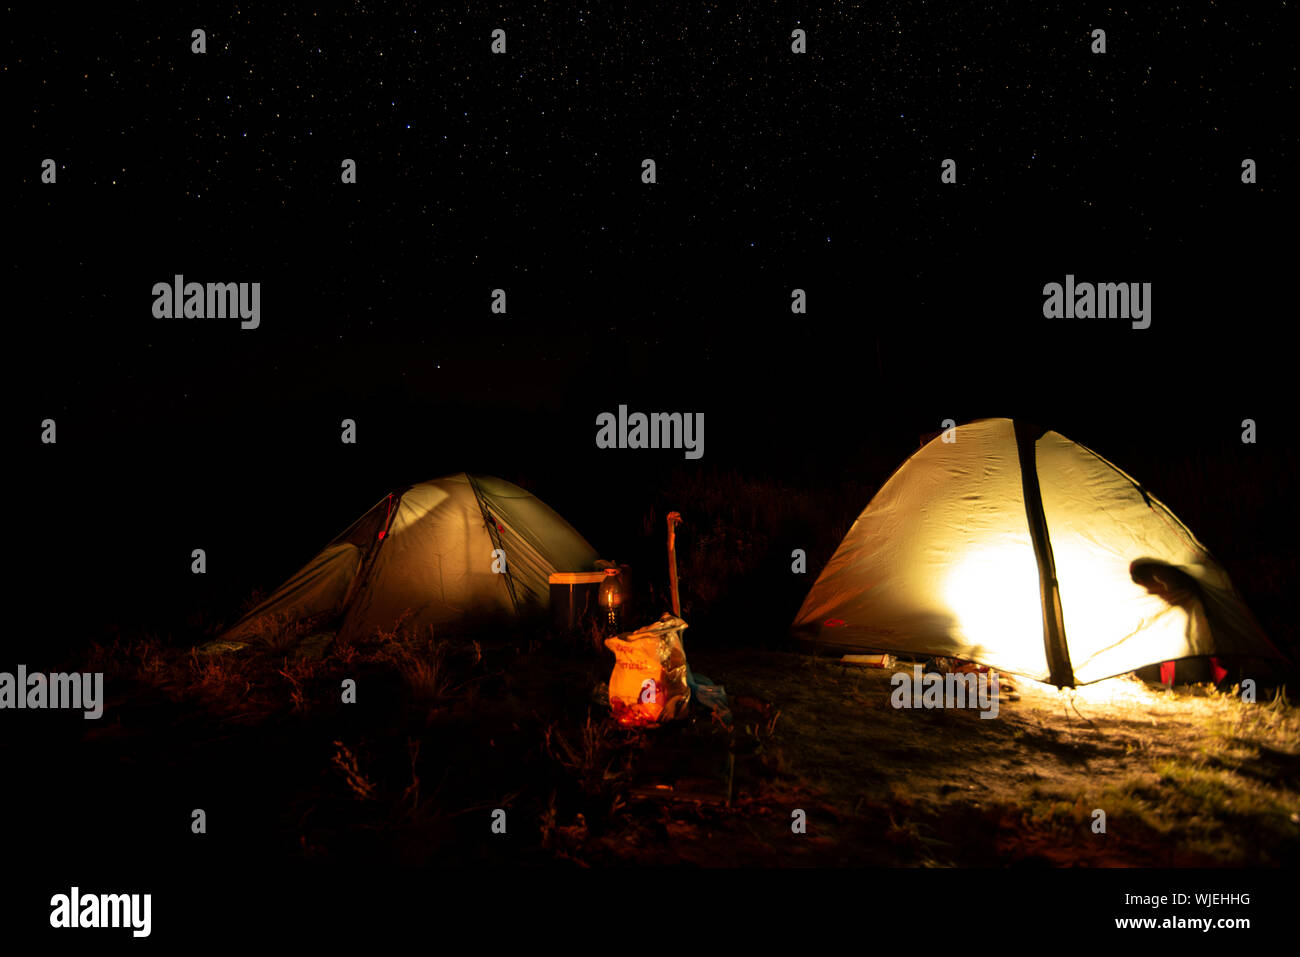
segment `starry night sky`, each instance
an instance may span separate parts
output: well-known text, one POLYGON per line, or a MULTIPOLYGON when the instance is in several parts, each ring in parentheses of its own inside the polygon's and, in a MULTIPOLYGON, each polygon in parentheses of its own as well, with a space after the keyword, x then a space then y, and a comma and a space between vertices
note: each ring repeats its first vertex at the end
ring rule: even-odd
MULTIPOLYGON (((22 529, 38 579, 56 578, 80 515, 113 554, 104 591, 85 603, 117 609, 197 600, 172 560, 198 539, 242 560, 220 585, 220 600, 281 577, 390 488, 464 468, 523 478, 601 546, 609 500, 683 464, 677 455, 596 452, 594 415, 618 407, 706 412, 706 467, 770 475, 810 487, 852 468, 879 482, 943 417, 1025 416, 1086 443, 1131 471, 1189 449, 1229 449, 1244 415, 1281 425, 1291 374, 1295 130, 1296 28, 1291 4, 1162 4, 1154 12, 1088 3, 913 3, 344 4, 271 9, 253 3, 88 13, 41 7, 38 20, 4 26, 6 221, 12 238, 8 356, 23 499, 22 529), (1122 322, 1046 323, 1040 289, 1069 272, 1094 281, 1152 281, 1153 328, 1138 333, 1122 322), (152 319, 150 286, 179 272, 196 281, 261 281, 262 328, 152 319), (58 448, 40 447, 32 422, 59 420, 58 448), (340 447, 337 422, 357 418, 360 445, 340 447), (505 287, 510 314, 490 316, 488 293, 505 287), (789 314, 793 287, 808 289, 809 316, 789 314), (339 184, 342 158, 358 160, 358 185, 339 184), (59 161, 57 186, 38 182, 45 156, 59 161), (1240 184, 1242 158, 1259 162, 1259 184, 1240 184), (939 184, 943 158, 957 160, 959 184, 939 184), (808 30, 808 54, 789 52, 793 28, 808 30), (493 28, 507 30, 507 55, 488 52, 493 28), (1108 53, 1089 52, 1092 28, 1107 30, 1108 53), (193 28, 207 30, 207 55, 189 52, 193 28), (644 157, 657 160, 658 183, 639 182, 644 157)), ((47 607, 65 592, 35 585, 47 607)))

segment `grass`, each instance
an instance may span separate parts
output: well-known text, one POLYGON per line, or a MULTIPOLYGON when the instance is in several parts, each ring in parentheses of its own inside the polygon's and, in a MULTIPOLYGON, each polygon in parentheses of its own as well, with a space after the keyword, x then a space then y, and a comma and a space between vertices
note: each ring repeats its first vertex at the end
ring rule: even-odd
MULTIPOLYGON (((680 472, 636 515, 631 560, 637 594, 628 627, 654 619, 664 607, 663 515, 674 507, 686 516, 677 541, 688 653, 693 669, 726 685, 736 721, 728 732, 705 720, 636 734, 611 725, 601 692, 613 665, 599 630, 567 637, 527 628, 480 637, 389 632, 351 641, 321 643, 314 627, 273 621, 238 654, 202 655, 190 648, 221 633, 217 619, 197 617, 202 634, 121 636, 92 646, 76 667, 106 672, 111 725, 93 729, 79 758, 87 773, 110 777, 127 765, 159 768, 159 788, 204 794, 212 807, 248 808, 246 844, 232 837, 230 854, 362 863, 600 866, 650 864, 982 866, 1029 863, 1056 865, 1291 865, 1300 860, 1300 718, 1282 690, 1249 705, 1233 690, 1196 687, 1167 691, 1130 679, 1063 694, 1028 682, 993 722, 968 713, 896 711, 888 706, 888 674, 784 650, 784 630, 805 592, 875 488, 847 481, 810 492, 730 473, 680 472), (637 796, 654 759, 673 752, 734 755, 733 796, 728 806, 671 802, 637 796), (507 813, 509 840, 484 840, 496 809, 507 813), (799 547, 808 553, 807 575, 790 574, 790 552, 799 547), (807 813, 808 832, 795 841, 789 823, 794 809, 807 813), (357 682, 358 704, 342 703, 343 680, 357 682), (1106 811, 1106 834, 1092 830, 1097 808, 1106 811)), ((1262 537, 1253 548, 1220 555, 1234 575, 1246 568, 1262 609, 1285 609, 1291 569, 1262 537)), ((1215 525, 1210 489, 1191 473, 1182 477, 1186 502, 1165 499, 1210 543, 1236 540, 1235 530, 1215 525)), ((124 791, 113 809, 147 835, 151 824, 124 791)), ((1263 621, 1275 640, 1294 635, 1287 616, 1263 621)), ((1268 494, 1257 489, 1236 522, 1269 506, 1268 494)), ((55 741, 42 753, 63 754, 69 742, 55 741)))
POLYGON ((157 715, 104 742, 101 757, 167 755, 205 778, 224 768, 235 801, 252 786, 288 832, 287 857, 378 863, 599 866, 649 864, 988 866, 1004 864, 1285 866, 1300 861, 1300 717, 1282 694, 1256 705, 1204 686, 1169 691, 1128 678, 1074 697, 1028 682, 993 722, 967 712, 896 711, 889 706, 889 673, 788 652, 720 649, 692 652, 693 666, 727 685, 736 722, 730 732, 701 719, 683 726, 634 733, 611 723, 599 692, 612 664, 607 652, 594 656, 589 635, 552 643, 523 632, 475 642, 448 636, 402 641, 392 634, 326 648, 319 656, 300 655, 292 643, 274 642, 246 653, 206 656, 171 650, 154 638, 97 647, 92 657, 111 677, 113 712, 147 695, 157 715), (734 791, 729 805, 670 802, 637 796, 650 760, 674 751, 734 756, 734 791), (510 841, 487 842, 490 815, 499 808, 508 816, 510 841), (807 814, 807 839, 795 843, 789 824, 796 808, 807 814), (358 705, 342 705, 339 686, 346 676, 358 682, 358 705), (1106 834, 1092 831, 1097 808, 1106 811, 1106 834))

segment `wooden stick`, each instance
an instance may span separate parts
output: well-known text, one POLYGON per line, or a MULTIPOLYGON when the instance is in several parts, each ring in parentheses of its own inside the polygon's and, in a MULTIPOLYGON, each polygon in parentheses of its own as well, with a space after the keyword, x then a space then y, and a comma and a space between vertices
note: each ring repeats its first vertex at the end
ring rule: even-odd
POLYGON ((679 597, 677 567, 675 549, 675 526, 683 520, 678 512, 674 511, 667 515, 668 535, 669 578, 672 610, 674 616, 680 618, 681 614, 679 597))

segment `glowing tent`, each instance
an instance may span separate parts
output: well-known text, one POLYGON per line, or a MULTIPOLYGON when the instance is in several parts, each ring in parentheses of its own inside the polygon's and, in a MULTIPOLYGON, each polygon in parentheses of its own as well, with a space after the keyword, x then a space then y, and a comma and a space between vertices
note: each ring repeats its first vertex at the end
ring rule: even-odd
POLYGON ((369 635, 377 631, 413 631, 427 627, 459 626, 511 617, 549 605, 549 575, 554 572, 592 570, 598 554, 561 516, 523 489, 501 479, 458 473, 397 491, 383 499, 221 637, 227 641, 245 639, 286 623, 337 620, 339 637, 369 635))
POLYGON ((1129 476, 1088 449, 1060 435, 1002 418, 966 424, 925 444, 894 473, 860 515, 809 592, 794 622, 795 632, 816 643, 848 649, 954 656, 1063 686, 1091 683, 1154 663, 1206 654, 1278 657, 1220 565, 1173 514, 1129 476))

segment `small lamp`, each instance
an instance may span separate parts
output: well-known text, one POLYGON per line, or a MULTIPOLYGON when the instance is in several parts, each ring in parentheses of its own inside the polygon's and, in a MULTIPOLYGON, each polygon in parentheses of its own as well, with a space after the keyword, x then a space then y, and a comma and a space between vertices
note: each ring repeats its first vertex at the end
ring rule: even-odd
POLYGON ((624 596, 620 579, 620 570, 616 568, 605 569, 605 578, 599 589, 598 596, 598 602, 605 611, 607 624, 614 629, 618 628, 621 616, 621 608, 624 596))

